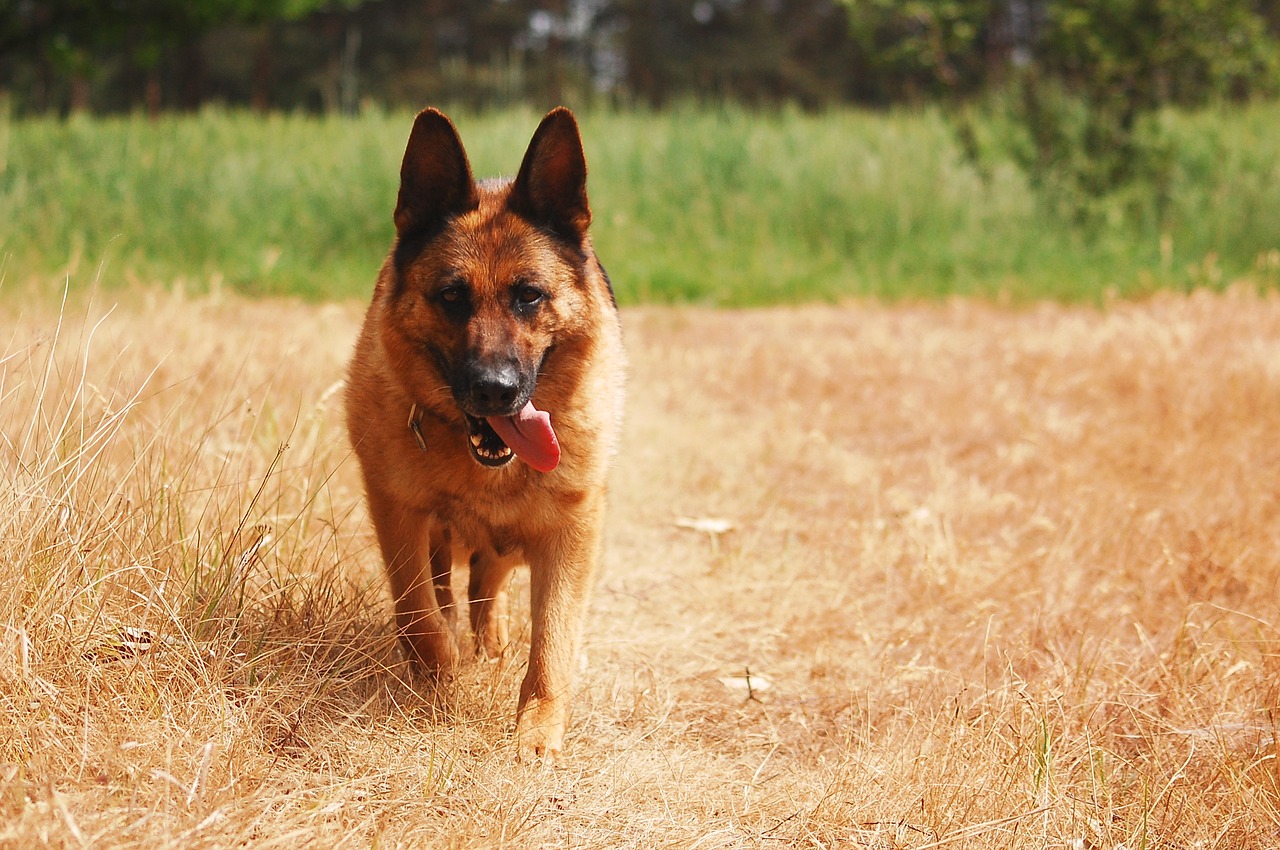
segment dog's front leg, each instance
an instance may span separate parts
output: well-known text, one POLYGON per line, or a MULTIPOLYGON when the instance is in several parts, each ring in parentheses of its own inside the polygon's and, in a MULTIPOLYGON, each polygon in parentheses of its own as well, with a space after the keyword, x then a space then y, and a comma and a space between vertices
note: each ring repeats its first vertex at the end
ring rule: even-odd
POLYGON ((433 521, 428 534, 429 547, 428 551, 436 602, 451 629, 456 625, 457 611, 455 596, 452 589, 452 571, 453 559, 452 534, 449 528, 433 521))
MULTIPOLYGON (((437 598, 433 577, 431 544, 448 547, 448 538, 435 528, 428 515, 404 507, 370 491, 368 501, 394 598, 398 632, 415 666, 427 675, 448 676, 457 665, 458 652, 450 626, 437 598)), ((434 560, 439 562, 449 554, 436 552, 434 560)))
POLYGON ((469 608, 471 621, 476 640, 476 651, 482 658, 497 659, 503 655, 509 642, 508 616, 509 602, 509 585, 512 571, 516 565, 511 556, 499 556, 490 548, 475 552, 471 557, 469 585, 469 608))
POLYGON ((562 748, 581 630, 600 546, 602 509, 579 521, 567 523, 560 531, 534 549, 526 549, 531 573, 532 634, 528 670, 521 686, 516 733, 519 758, 542 757, 553 758, 562 748))

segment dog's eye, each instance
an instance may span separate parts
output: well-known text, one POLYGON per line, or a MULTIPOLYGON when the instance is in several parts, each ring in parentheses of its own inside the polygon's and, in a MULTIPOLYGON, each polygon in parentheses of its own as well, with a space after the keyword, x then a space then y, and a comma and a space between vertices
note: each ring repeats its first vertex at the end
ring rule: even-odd
POLYGON ((463 322, 467 320, 471 310, 471 294, 467 286, 463 282, 455 281, 446 284, 436 291, 434 298, 440 310, 450 319, 456 322, 463 322))
POLYGON ((449 305, 457 305, 463 303, 466 298, 466 288, 459 284, 452 284, 442 288, 437 295, 440 301, 449 305))
POLYGON ((516 294, 516 298, 519 304, 523 306, 531 306, 540 303, 546 296, 544 292, 530 284, 525 283, 517 285, 516 294))

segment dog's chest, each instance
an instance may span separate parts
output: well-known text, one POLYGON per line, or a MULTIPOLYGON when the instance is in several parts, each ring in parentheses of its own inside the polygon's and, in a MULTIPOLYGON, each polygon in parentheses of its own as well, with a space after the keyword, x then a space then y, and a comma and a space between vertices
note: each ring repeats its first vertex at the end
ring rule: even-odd
POLYGON ((473 549, 490 548, 500 555, 506 555, 524 549, 528 541, 545 538, 551 529, 561 524, 557 519, 556 505, 560 501, 551 493, 539 487, 522 487, 497 493, 473 492, 465 495, 437 498, 430 511, 438 521, 450 528, 456 537, 464 541, 473 549))

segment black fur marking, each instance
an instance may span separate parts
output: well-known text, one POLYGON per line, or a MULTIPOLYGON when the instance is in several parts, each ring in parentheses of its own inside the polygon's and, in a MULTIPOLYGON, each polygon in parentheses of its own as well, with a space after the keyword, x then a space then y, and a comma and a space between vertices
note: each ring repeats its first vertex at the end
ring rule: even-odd
POLYGON ((604 280, 609 294, 611 303, 616 311, 618 308, 618 304, 611 280, 607 272, 600 261, 597 256, 596 261, 596 266, 604 280))
POLYGON ((398 236, 395 242, 392 255, 393 266, 397 274, 397 292, 403 288, 403 278, 408 268, 417 258, 423 254, 429 244, 444 231, 447 221, 442 221, 435 227, 421 230, 417 230, 398 236))
POLYGON ((452 365, 449 358, 442 349, 434 345, 428 343, 423 345, 423 348, 434 364, 442 377, 451 382, 452 378, 452 365))

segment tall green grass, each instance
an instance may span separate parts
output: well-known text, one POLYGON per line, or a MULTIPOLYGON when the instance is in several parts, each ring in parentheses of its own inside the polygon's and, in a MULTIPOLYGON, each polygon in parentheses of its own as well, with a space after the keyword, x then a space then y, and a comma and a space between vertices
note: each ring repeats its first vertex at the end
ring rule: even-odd
MULTIPOLYGON (((768 113, 686 107, 663 113, 590 111, 580 115, 587 150, 596 244, 624 301, 680 301, 753 304, 861 296, 926 297, 952 293, 1089 300, 1104 291, 1131 294, 1162 287, 1220 285, 1245 273, 1271 285, 1280 282, 1280 193, 1280 105, 1161 115, 1171 156, 1162 193, 1138 187, 1090 227, 1071 221, 1035 195, 1011 161, 967 162, 952 126, 942 111, 768 113)), ((257 116, 212 110, 189 116, 0 122, 0 273, 10 281, 69 274, 74 286, 100 279, 233 287, 251 293, 294 294, 309 298, 364 296, 392 237, 391 213, 410 114, 373 112, 356 119, 294 115, 257 116)), ((512 174, 540 116, 529 110, 495 113, 454 113, 477 175, 512 174)), ((990 138, 1008 131, 992 118, 978 128, 990 138)))

